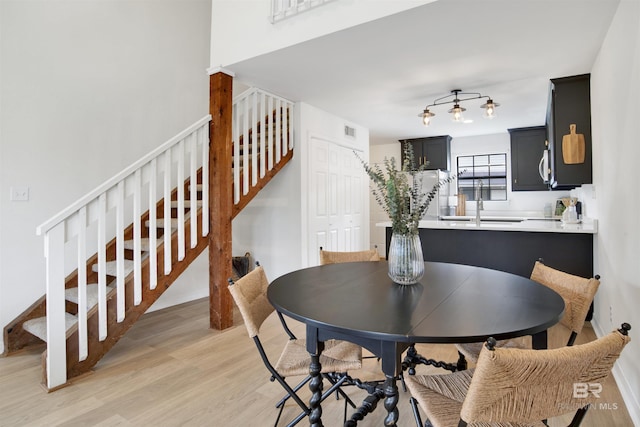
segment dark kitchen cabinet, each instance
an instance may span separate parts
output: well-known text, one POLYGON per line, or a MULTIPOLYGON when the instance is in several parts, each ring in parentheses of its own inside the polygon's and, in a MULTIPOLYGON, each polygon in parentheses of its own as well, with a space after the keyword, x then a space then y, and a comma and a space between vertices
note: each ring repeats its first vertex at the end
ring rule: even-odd
POLYGON ((399 140, 403 144, 408 143, 412 144, 414 153, 414 158, 416 166, 420 166, 428 162, 426 170, 450 170, 450 148, 451 136, 446 135, 440 136, 399 140))
POLYGON ((549 105, 547 111, 547 127, 550 155, 550 163, 551 171, 550 184, 552 189, 571 189, 583 184, 592 183, 592 148, 590 90, 590 74, 552 79, 550 87, 549 105), (563 147, 563 141, 576 142, 576 137, 571 137, 570 125, 576 125, 575 133, 580 141, 584 140, 584 156, 583 161, 576 163, 566 160, 567 152, 563 152, 568 146, 563 147))
POLYGON ((540 162, 544 151, 547 150, 546 126, 539 126, 533 127, 509 129, 511 145, 511 183, 512 191, 543 191, 548 190, 548 185, 544 182, 539 170, 540 166, 540 162))

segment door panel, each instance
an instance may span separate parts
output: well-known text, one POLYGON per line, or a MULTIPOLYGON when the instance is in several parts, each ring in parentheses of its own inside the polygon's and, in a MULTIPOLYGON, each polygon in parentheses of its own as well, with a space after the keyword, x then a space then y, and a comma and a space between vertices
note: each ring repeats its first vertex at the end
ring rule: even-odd
POLYGON ((318 265, 318 249, 321 245, 325 250, 340 251, 349 251, 364 250, 363 222, 363 215, 365 198, 363 192, 367 190, 363 185, 363 169, 352 149, 318 138, 310 138, 311 145, 309 162, 311 178, 309 184, 309 230, 310 236, 309 241, 308 256, 310 265, 318 265))

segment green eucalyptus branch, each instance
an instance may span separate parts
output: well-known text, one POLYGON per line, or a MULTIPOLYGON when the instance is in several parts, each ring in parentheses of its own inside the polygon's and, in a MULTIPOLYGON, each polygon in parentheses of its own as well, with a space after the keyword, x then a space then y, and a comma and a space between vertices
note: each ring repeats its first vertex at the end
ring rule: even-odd
POLYGON ((421 181, 415 176, 426 169, 427 163, 416 168, 413 154, 413 145, 404 143, 401 169, 397 167, 395 158, 385 158, 383 162, 384 170, 377 164, 371 166, 364 161, 354 152, 370 179, 371 183, 372 194, 377 202, 389 217, 392 223, 392 229, 394 233, 414 235, 418 233, 418 226, 420 220, 427 210, 431 202, 435 197, 440 187, 456 179, 460 175, 454 175, 440 181, 425 195, 422 190, 421 181))

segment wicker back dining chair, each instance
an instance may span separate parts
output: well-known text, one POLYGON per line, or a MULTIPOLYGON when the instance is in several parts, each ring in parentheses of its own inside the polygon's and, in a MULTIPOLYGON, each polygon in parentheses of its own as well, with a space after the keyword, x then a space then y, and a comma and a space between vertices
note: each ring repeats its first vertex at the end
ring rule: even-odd
MULTIPOLYGON (((565 305, 565 312, 559 323, 551 328, 549 336, 568 336, 568 340, 562 345, 571 346, 582 329, 590 307, 600 283, 600 276, 597 275, 593 278, 585 278, 563 272, 545 265, 541 259, 535 262, 530 279, 544 285, 558 293, 563 298, 565 305)), ((458 364, 463 364, 467 361, 477 362, 480 351, 484 343, 455 344, 460 356, 458 364)), ((504 347, 527 348, 528 344, 524 338, 498 341, 497 347, 504 347)))
POLYGON ((370 250, 358 251, 345 251, 341 252, 335 251, 327 251, 320 247, 320 265, 324 265, 338 263, 356 262, 375 261, 380 261, 380 257, 376 248, 370 250))
POLYGON ((475 425, 490 426, 545 426, 542 420, 575 412, 570 426, 575 427, 581 423, 590 405, 598 401, 601 383, 608 377, 615 362, 630 339, 627 332, 632 328, 626 322, 622 327, 597 340, 584 344, 547 350, 538 350, 496 347, 494 338, 488 339, 480 354, 476 368, 445 375, 417 376, 407 376, 406 382, 412 396, 410 400, 418 427, 423 427, 418 406, 426 413, 429 421, 434 427, 475 425))
MULTIPOLYGON (((269 283, 262 267, 257 263, 257 267, 246 275, 235 282, 229 278, 229 290, 237 305, 243 318, 248 334, 252 338, 265 365, 271 374, 271 381, 277 381, 287 393, 275 406, 280 409, 274 425, 277 426, 286 402, 290 398, 296 402, 302 411, 286 426, 292 426, 296 424, 310 413, 310 409, 295 392, 311 379, 309 372, 310 356, 306 349, 305 340, 297 339, 287 325, 281 313, 277 312, 280 321, 289 338, 276 364, 271 363, 259 337, 260 329, 263 323, 275 310, 267 298, 267 291, 269 283), (303 380, 293 387, 287 383, 286 378, 292 376, 304 376, 303 380)), ((323 378, 329 381, 331 385, 322 395, 321 401, 336 391, 345 398, 345 420, 347 402, 353 407, 356 406, 341 389, 342 383, 348 379, 346 373, 350 370, 361 368, 361 347, 343 341, 331 340, 326 342, 320 358, 323 378)))

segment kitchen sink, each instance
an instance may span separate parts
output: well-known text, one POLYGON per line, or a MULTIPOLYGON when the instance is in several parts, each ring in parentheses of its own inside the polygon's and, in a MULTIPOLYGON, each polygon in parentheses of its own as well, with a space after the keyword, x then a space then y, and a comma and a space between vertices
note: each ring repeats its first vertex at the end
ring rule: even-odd
MULTIPOLYGON (((495 216, 487 215, 485 216, 481 216, 481 223, 489 222, 510 223, 517 223, 521 222, 526 219, 522 217, 512 216, 495 216)), ((462 222, 466 221, 471 222, 475 222, 475 216, 443 216, 441 220, 458 221, 462 222)))
MULTIPOLYGON (((515 221, 515 220, 504 221, 492 220, 481 220, 480 227, 500 227, 512 225, 522 222, 522 220, 515 221)), ((450 226, 463 227, 477 227, 475 221, 449 221, 450 226)))
POLYGON ((481 218, 481 222, 500 223, 518 223, 523 221, 523 219, 510 218, 502 219, 489 218, 487 219, 481 218))

